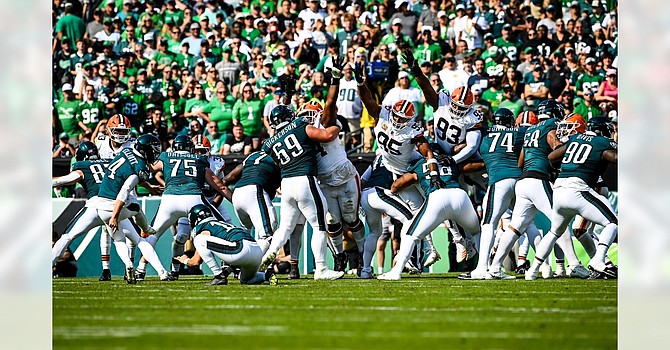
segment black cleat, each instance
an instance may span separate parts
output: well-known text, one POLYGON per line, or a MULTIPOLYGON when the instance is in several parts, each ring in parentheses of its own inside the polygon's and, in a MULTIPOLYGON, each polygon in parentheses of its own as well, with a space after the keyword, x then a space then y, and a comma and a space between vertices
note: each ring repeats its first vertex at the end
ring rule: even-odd
POLYGON ((605 270, 601 272, 597 271, 590 267, 588 268, 591 272, 590 276, 587 278, 591 280, 596 279, 603 279, 607 280, 612 279, 618 279, 618 267, 612 264, 608 264, 605 269, 605 270))
MULTIPOLYGON (((159 279, 161 280, 159 281, 176 281, 178 278, 178 276, 176 277, 170 273, 169 273, 159 279)), ((137 272, 136 275, 137 277, 137 272)))
POLYGON ((526 260, 523 264, 516 267, 515 272, 517 274, 525 274, 528 269, 530 268, 530 264, 528 260, 526 260))
POLYGON ((111 273, 110 269, 103 269, 102 274, 99 279, 99 281, 111 281, 112 279, 111 273))
POLYGON ((137 282, 137 280, 135 278, 135 272, 133 267, 127 267, 126 270, 125 279, 128 284, 136 284, 137 282))
POLYGON ((357 276, 360 277, 363 269, 363 254, 361 253, 359 253, 357 260, 357 268, 356 266, 357 272, 357 276))
POLYGON ((300 279, 299 269, 298 264, 291 264, 291 268, 289 273, 287 277, 289 279, 300 279))
POLYGON ((336 254, 334 258, 335 261, 334 266, 334 271, 346 271, 347 259, 346 253, 342 253, 336 254))
POLYGON ((171 281, 175 281, 179 279, 179 272, 171 271, 169 274, 170 277, 172 278, 171 281))
POLYGON ((230 273, 227 269, 224 269, 220 274, 214 277, 210 283, 210 285, 227 285, 228 283, 228 278, 227 278, 230 273))
MULTIPOLYGON (((146 276, 146 272, 140 272, 139 270, 135 270, 135 279, 138 281, 142 281, 144 280, 146 276)), ((125 280, 125 275, 124 278, 125 280)))

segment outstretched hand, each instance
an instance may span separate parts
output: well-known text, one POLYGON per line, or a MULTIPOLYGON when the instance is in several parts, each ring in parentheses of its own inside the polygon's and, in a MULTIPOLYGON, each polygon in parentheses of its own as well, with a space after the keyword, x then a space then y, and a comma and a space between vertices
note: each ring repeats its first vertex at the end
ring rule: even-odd
POLYGON ((410 68, 414 67, 415 63, 416 65, 416 60, 413 55, 410 49, 411 48, 406 48, 401 51, 404 59, 410 68))
POLYGON ((331 69, 331 73, 332 77, 336 79, 340 79, 342 75, 342 72, 344 64, 344 58, 338 55, 332 57, 332 63, 333 67, 331 69))
POLYGON ((354 73, 357 83, 362 84, 364 83, 366 78, 365 65, 359 62, 356 62, 354 69, 354 73))
POLYGON ((280 87, 286 94, 290 96, 295 94, 295 84, 296 84, 295 80, 290 74, 286 73, 278 77, 278 82, 279 80, 280 87))

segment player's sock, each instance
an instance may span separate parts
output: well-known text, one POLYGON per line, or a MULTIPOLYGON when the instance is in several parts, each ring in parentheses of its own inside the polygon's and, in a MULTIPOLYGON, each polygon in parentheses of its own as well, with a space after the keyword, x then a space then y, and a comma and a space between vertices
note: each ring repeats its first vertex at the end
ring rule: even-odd
MULTIPOLYGON (((540 260, 542 262, 546 260, 559 237, 558 237, 552 232, 548 232, 542 239, 540 243, 537 248, 536 256, 536 260, 540 260)), ((535 262, 532 264, 535 265, 535 262)))
POLYGON ((107 232, 105 227, 101 233, 100 242, 101 259, 103 271, 105 269, 110 269, 110 261, 111 241, 112 241, 111 237, 107 232))
POLYGON ((340 254, 344 252, 343 245, 343 235, 341 230, 340 229, 339 233, 334 233, 332 236, 329 232, 329 240, 331 241, 333 249, 336 254, 340 254))
POLYGON ((501 235, 497 251, 491 263, 491 267, 493 267, 497 270, 501 268, 502 264, 508 253, 519 238, 512 230, 505 230, 501 235))
POLYGON ((362 221, 360 219, 355 223, 349 226, 349 227, 356 242, 357 248, 360 254, 361 253, 362 253, 364 249, 365 239, 365 227, 362 221))
POLYGON ((541 237, 540 233, 534 223, 531 223, 526 230, 525 234, 527 235, 528 241, 530 245, 533 249, 535 251, 537 251, 537 246, 539 243, 542 237, 541 237))
POLYGON ((131 267, 134 265, 133 264, 130 260, 128 253, 128 248, 125 241, 121 240, 123 241, 114 241, 114 243, 117 253, 125 266, 127 267, 131 267))
POLYGON ((519 246, 518 251, 518 257, 519 263, 516 265, 522 264, 524 263, 528 254, 529 249, 530 245, 530 240, 527 234, 523 234, 525 235, 520 236, 518 242, 519 246))
POLYGON ((128 238, 126 238, 126 243, 128 247, 129 257, 131 262, 134 263, 135 253, 137 245, 131 240, 128 238))
POLYGON ((290 236, 290 253, 292 258, 295 258, 296 262, 298 261, 301 248, 302 240, 302 234, 304 225, 300 224, 301 225, 296 225, 296 229, 294 229, 290 236), (301 228, 298 230, 298 226, 301 228))
MULTIPOLYGON (((173 257, 178 257, 182 255, 184 251, 184 244, 180 243, 175 240, 172 244, 172 251, 173 257)), ((172 271, 175 272, 179 272, 181 263, 177 260, 173 258, 172 265, 172 271)))
POLYGON ((377 274, 383 274, 384 272, 384 268, 383 266, 379 266, 377 270, 378 271, 377 274))
POLYGON ((599 241, 597 246, 596 253, 593 258, 598 260, 596 261, 604 261, 608 250, 611 245, 616 237, 618 232, 618 225, 614 223, 610 223, 604 227, 600 234, 599 241))
MULTIPOLYGON (((141 252, 144 258, 151 263, 152 267, 158 272, 159 276, 163 276, 166 272, 159 259, 153 247, 145 240, 141 239, 137 245, 141 252)), ((140 262, 136 271, 141 272, 146 272, 146 262, 140 262)))
POLYGON ((364 246, 363 259, 364 264, 363 269, 366 271, 372 271, 371 268, 372 259, 375 254, 378 240, 380 236, 380 234, 374 232, 370 232, 366 238, 364 246))
MULTIPOLYGON (((580 261, 576 255, 574 248, 574 244, 573 244, 571 235, 569 232, 565 232, 558 238, 557 243, 560 245, 564 255, 565 259, 567 259, 568 266, 573 267, 580 265, 580 261)), ((560 259, 557 255, 556 262, 558 264, 560 259)))
POLYGON ((326 240, 327 235, 326 231, 314 230, 312 237, 311 248, 313 253, 315 262, 315 266, 317 270, 322 270, 327 268, 326 261, 326 240))
POLYGON ((476 268, 480 270, 486 270, 488 266, 489 253, 491 250, 495 239, 494 234, 494 228, 492 224, 485 224, 481 226, 480 242, 480 246, 478 262, 476 268))
POLYGON ((415 246, 421 242, 420 238, 412 236, 404 236, 401 242, 399 251, 394 259, 396 262, 394 266, 390 272, 400 274, 410 257, 412 251, 415 246))
POLYGON ((519 255, 517 259, 517 266, 522 266, 526 261, 526 256, 523 256, 519 255))
POLYGON ((575 230, 574 233, 583 247, 585 251, 586 251, 590 258, 593 258, 596 252, 596 246, 595 242, 593 238, 588 231, 584 230, 575 230))
MULTIPOLYGON (((141 258, 140 262, 139 262, 136 270, 139 272, 146 272, 146 268, 147 264, 146 260, 142 259, 141 258)), ((140 250, 142 250, 141 248, 140 250)))

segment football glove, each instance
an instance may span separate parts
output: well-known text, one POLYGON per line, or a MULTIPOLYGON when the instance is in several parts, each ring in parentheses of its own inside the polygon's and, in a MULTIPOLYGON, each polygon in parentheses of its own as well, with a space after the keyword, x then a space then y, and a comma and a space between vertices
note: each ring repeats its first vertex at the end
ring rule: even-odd
POLYGON ((438 189, 444 188, 446 185, 442 179, 440 177, 437 171, 431 171, 430 176, 430 186, 438 189))

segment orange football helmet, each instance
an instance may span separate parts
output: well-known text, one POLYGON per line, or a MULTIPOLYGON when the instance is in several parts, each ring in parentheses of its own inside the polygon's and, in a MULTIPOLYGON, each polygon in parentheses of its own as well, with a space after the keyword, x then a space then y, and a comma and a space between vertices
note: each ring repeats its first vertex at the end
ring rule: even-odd
POLYGON ((211 142, 208 139, 208 138, 201 134, 192 137, 192 140, 195 146, 195 153, 198 154, 204 154, 208 156, 210 155, 211 146, 211 142))
POLYGON ((304 104, 303 104, 297 114, 297 117, 303 117, 307 119, 311 124, 314 124, 315 120, 321 117, 324 109, 323 105, 317 101, 311 100, 304 104))
POLYGON ((556 137, 563 143, 567 142, 570 135, 577 133, 586 133, 586 123, 584 119, 580 114, 574 113, 570 113, 566 118, 557 125, 556 133, 556 137))
POLYGON ((397 101, 390 110, 391 118, 391 124, 395 129, 399 130, 409 125, 411 122, 415 114, 415 108, 412 102, 402 99, 397 101))
POLYGON ((462 120, 469 112, 474 101, 474 97, 471 91, 465 86, 460 86, 453 91, 451 95, 451 99, 449 109, 451 116, 456 120, 462 120))
POLYGON ((520 113, 516 119, 515 126, 529 126, 534 125, 539 123, 539 120, 536 115, 533 111, 525 111, 521 113, 520 113))
POLYGON ((120 114, 115 114, 108 120, 107 127, 107 132, 110 137, 114 142, 122 144, 126 142, 130 139, 130 120, 126 117, 120 114))

